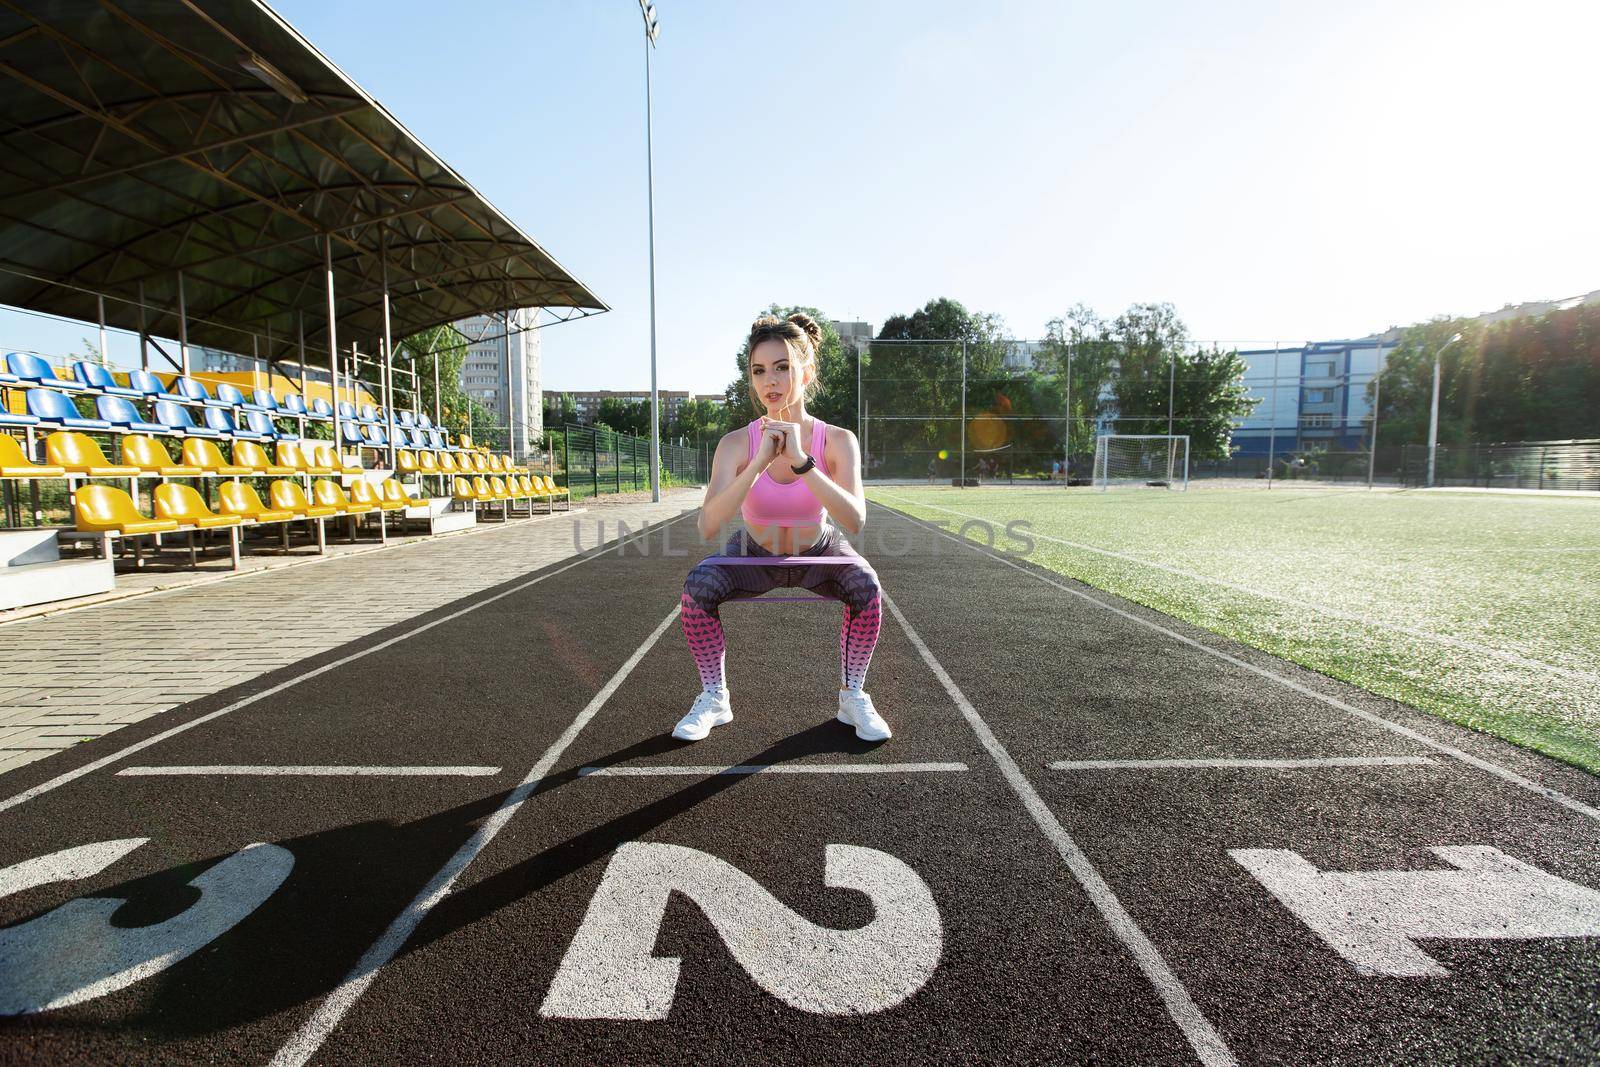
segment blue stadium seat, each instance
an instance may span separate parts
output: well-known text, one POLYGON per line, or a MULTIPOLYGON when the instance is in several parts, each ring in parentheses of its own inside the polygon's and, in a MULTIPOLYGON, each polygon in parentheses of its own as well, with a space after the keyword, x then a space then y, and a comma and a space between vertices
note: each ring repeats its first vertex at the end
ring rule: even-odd
POLYGON ((42 423, 75 430, 96 431, 107 431, 111 429, 111 423, 103 419, 82 417, 72 399, 61 393, 50 389, 37 388, 26 390, 26 400, 29 413, 38 417, 42 423))
POLYGON ((230 383, 223 382, 216 385, 216 398, 231 408, 240 408, 246 406, 246 401, 242 391, 230 383))
POLYGON ((153 373, 146 370, 130 370, 128 373, 130 386, 141 395, 156 400, 182 403, 186 400, 181 394, 170 392, 153 373))
POLYGON ((388 447, 388 439, 382 428, 376 425, 370 425, 363 428, 363 443, 368 446, 375 447, 388 447))
POLYGON ((173 383, 186 401, 193 403, 200 403, 209 408, 223 409, 232 406, 213 397, 203 384, 192 378, 186 377, 180 377, 173 383))
POLYGON ((313 398, 309 411, 310 417, 321 420, 329 420, 333 418, 333 410, 328 401, 318 398, 313 398))
POLYGON ((30 414, 21 414, 13 413, 3 407, 0 407, 0 427, 11 427, 24 428, 38 425, 40 420, 37 416, 30 414))
POLYGON ((447 450, 447 444, 441 431, 431 428, 428 432, 428 436, 432 449, 436 451, 443 451, 447 450))
POLYGON ((361 427, 352 421, 340 421, 340 431, 343 442, 347 444, 360 446, 363 442, 361 427))
POLYGON ((338 416, 341 423, 348 422, 354 423, 363 421, 357 413, 355 406, 351 402, 343 401, 338 402, 338 416))
POLYGON ((218 431, 194 423, 188 409, 180 404, 169 400, 156 400, 154 410, 155 420, 166 427, 168 432, 180 433, 186 437, 209 438, 216 438, 221 436, 218 431))
POLYGON ((409 442, 409 447, 418 450, 426 450, 430 448, 430 444, 422 431, 416 427, 412 427, 403 431, 409 442))
POLYGON ((408 410, 400 410, 396 412, 396 421, 397 425, 408 429, 417 425, 414 413, 408 410))
POLYGON ((360 408, 360 412, 358 420, 364 423, 372 425, 378 425, 385 421, 382 416, 379 409, 370 404, 363 404, 360 408))
POLYGON ((253 431, 239 427, 229 412, 219 407, 209 407, 204 410, 205 424, 223 436, 256 441, 261 435, 253 431))
POLYGON ((97 398, 97 410, 100 417, 118 428, 137 433, 165 434, 169 430, 162 424, 145 420, 132 402, 121 396, 103 395, 97 398))
POLYGON ((307 407, 304 398, 298 394, 291 393, 284 395, 281 406, 281 410, 290 415, 304 418, 315 417, 307 407))
POLYGON ((54 371, 46 361, 38 357, 27 353, 13 352, 8 355, 7 360, 10 372, 22 381, 62 389, 76 390, 80 388, 78 383, 61 379, 55 375, 54 371))
POLYGON ((118 386, 109 370, 103 366, 85 361, 77 361, 74 365, 74 373, 82 387, 115 396, 137 398, 143 395, 139 390, 118 386))
POLYGON ((253 401, 246 407, 252 407, 258 410, 274 413, 280 411, 280 407, 275 396, 270 389, 257 388, 253 390, 253 401))
POLYGON ((425 430, 432 428, 433 424, 429 416, 425 413, 418 413, 416 419, 417 426, 425 430))
POLYGON ((256 433, 265 439, 288 440, 299 440, 299 434, 279 430, 269 416, 263 412, 251 410, 245 412, 245 424, 249 431, 256 433))

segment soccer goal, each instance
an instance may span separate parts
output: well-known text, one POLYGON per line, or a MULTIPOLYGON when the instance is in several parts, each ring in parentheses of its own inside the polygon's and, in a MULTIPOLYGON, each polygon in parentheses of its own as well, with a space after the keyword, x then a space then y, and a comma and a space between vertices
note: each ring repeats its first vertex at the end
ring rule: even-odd
POLYGON ((1103 435, 1097 437, 1093 479, 1094 488, 1102 490, 1115 486, 1145 486, 1174 489, 1187 489, 1188 478, 1189 437, 1185 435, 1103 435))

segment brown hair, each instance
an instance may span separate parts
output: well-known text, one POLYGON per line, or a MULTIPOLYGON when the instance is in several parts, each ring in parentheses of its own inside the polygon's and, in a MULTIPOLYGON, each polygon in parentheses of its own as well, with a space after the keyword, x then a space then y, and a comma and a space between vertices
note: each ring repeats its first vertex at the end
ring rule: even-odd
POLYGON ((746 384, 753 406, 758 413, 764 413, 766 409, 750 378, 748 359, 760 343, 775 339, 783 341, 790 352, 792 362, 802 365, 810 364, 813 369, 812 379, 805 387, 803 400, 809 402, 820 387, 820 369, 819 354, 823 336, 821 328, 814 319, 802 312, 796 312, 783 319, 770 315, 759 318, 753 323, 747 344, 746 384))

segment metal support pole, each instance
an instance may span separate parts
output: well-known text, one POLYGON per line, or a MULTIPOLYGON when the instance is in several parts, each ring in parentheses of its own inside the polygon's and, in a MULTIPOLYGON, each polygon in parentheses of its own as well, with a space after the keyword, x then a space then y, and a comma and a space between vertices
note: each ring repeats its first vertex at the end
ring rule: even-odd
POLYGON ((143 281, 138 282, 139 314, 139 332, 141 369, 148 372, 150 367, 148 348, 148 332, 146 318, 146 306, 143 281))
POLYGON ((1433 367, 1428 439, 1426 486, 1431 489, 1435 486, 1438 418, 1441 375, 1441 349, 1436 351, 1433 367))
POLYGON ((439 364, 441 353, 436 351, 432 353, 434 388, 435 392, 434 403, 434 421, 436 426, 442 427, 442 407, 439 364))
POLYGON ((397 466, 397 454, 395 442, 395 432, 396 418, 394 410, 392 355, 392 342, 391 306, 387 267, 387 242, 385 232, 380 240, 382 266, 381 271, 382 292, 383 348, 382 384, 386 414, 389 467, 393 471, 397 466))
POLYGON ((505 354, 505 376, 504 387, 506 414, 507 447, 515 460, 514 411, 512 381, 513 368, 511 347, 512 311, 508 306, 505 312, 504 348, 505 354))
POLYGON ((187 334, 186 297, 184 274, 180 269, 177 274, 179 309, 179 324, 180 360, 181 372, 186 378, 191 372, 187 334))
POLYGON ((306 364, 304 318, 304 312, 300 310, 297 315, 298 349, 299 383, 299 391, 303 402, 305 398, 307 381, 306 374, 306 364))
POLYGON ((102 367, 109 366, 107 332, 104 297, 97 293, 98 322, 99 360, 102 367))
POLYGON ((1381 393, 1381 380, 1384 369, 1383 349, 1380 341, 1379 346, 1379 369, 1373 380, 1374 389, 1373 393, 1369 458, 1368 489, 1373 489, 1375 474, 1375 460, 1378 443, 1379 417, 1381 393))
POLYGON ((962 340, 962 349, 961 408, 960 461, 958 483, 961 488, 965 488, 965 454, 966 432, 966 398, 967 376, 967 342, 962 340))
POLYGON ((1071 397, 1072 383, 1071 379, 1073 347, 1070 343, 1066 345, 1066 408, 1067 416, 1063 460, 1063 488, 1068 486, 1070 479, 1070 456, 1071 436, 1073 428, 1073 418, 1071 397))
POLYGON ((1278 342, 1274 342, 1274 351, 1271 396, 1271 416, 1269 436, 1269 451, 1267 473, 1267 489, 1271 489, 1274 475, 1275 453, 1278 408, 1277 404, 1279 365, 1279 355, 1278 342))
POLYGON ((339 382, 335 303, 335 285, 331 257, 331 234, 324 235, 324 262, 327 306, 330 385, 333 398, 332 434, 336 457, 342 454, 343 449, 339 403, 339 382))
POLYGON ((650 450, 652 502, 659 502, 661 498, 659 480, 659 426, 657 380, 657 353, 653 215, 653 117, 651 103, 651 76, 650 55, 654 42, 648 24, 645 40, 647 95, 647 182, 651 341, 651 361, 650 450))

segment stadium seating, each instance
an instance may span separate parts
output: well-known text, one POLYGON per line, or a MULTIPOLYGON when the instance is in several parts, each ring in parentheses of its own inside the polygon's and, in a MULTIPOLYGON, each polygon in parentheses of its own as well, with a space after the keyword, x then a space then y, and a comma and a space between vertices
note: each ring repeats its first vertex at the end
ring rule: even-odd
POLYGON ((404 508, 418 505, 425 502, 421 499, 410 495, 404 484, 393 478, 383 481, 381 488, 384 499, 395 507, 404 508))
POLYGON ((427 433, 431 446, 437 451, 443 452, 449 448, 442 432, 436 429, 430 429, 427 433))
POLYGON ((219 407, 207 407, 204 412, 204 418, 208 427, 216 431, 222 436, 237 439, 259 440, 261 435, 253 431, 239 427, 230 412, 219 407))
POLYGON ((0 477, 12 479, 54 478, 65 477, 66 471, 64 467, 52 464, 39 464, 32 461, 24 450, 20 441, 11 435, 0 434, 0 477))
POLYGON ((157 400, 154 407, 155 420, 167 428, 168 432, 179 434, 185 437, 218 438, 222 436, 220 432, 209 427, 195 424, 186 407, 172 401, 157 400))
POLYGON ((218 512, 227 515, 235 515, 247 522, 256 524, 273 523, 286 523, 298 517, 292 509, 278 509, 269 507, 262 501, 254 488, 247 483, 229 483, 221 484, 218 491, 218 512))
POLYGON ((191 485, 175 482, 158 484, 154 491, 154 510, 156 518, 173 520, 181 526, 197 529, 208 529, 240 525, 242 518, 238 515, 214 513, 209 509, 201 496, 191 485))
POLYGON ((71 398, 52 389, 35 388, 25 391, 28 413, 38 418, 41 425, 62 427, 67 429, 89 431, 110 431, 111 423, 104 419, 83 417, 79 412, 71 398))
POLYGON ((437 458, 437 463, 440 473, 447 475, 453 475, 459 473, 463 469, 459 466, 455 457, 450 452, 441 452, 437 458))
POLYGON ((362 434, 364 427, 354 421, 340 420, 340 437, 343 444, 359 448, 365 443, 362 434))
POLYGON ((363 427, 362 443, 369 447, 378 448, 388 448, 388 439, 384 431, 380 426, 374 424, 363 427))
POLYGON ((116 487, 90 484, 79 488, 74 497, 76 527, 79 531, 104 533, 111 532, 129 536, 176 531, 180 526, 175 520, 149 517, 139 512, 128 493, 116 487))
POLYGON ((269 499, 274 509, 291 511, 299 518, 315 519, 319 520, 334 516, 340 513, 339 507, 311 503, 298 483, 285 479, 272 482, 269 488, 269 499))
POLYGON ((314 446, 314 457, 318 466, 328 468, 329 473, 361 473, 363 469, 358 456, 353 460, 341 451, 336 451, 331 444, 314 446))
POLYGON ((361 515, 376 509, 376 505, 353 502, 337 483, 329 480, 319 480, 313 483, 313 499, 318 505, 335 508, 339 512, 350 515, 361 515))
POLYGON ((380 487, 365 479, 357 479, 351 484, 349 497, 353 503, 369 504, 384 511, 396 510, 408 506, 408 499, 397 500, 391 497, 380 487))
POLYGON ((320 420, 332 420, 334 411, 328 402, 320 398, 313 398, 310 407, 310 417, 320 420))
POLYGON ((315 456, 311 444, 279 443, 277 447, 277 461, 279 465, 290 467, 301 474, 316 475, 328 475, 334 473, 332 465, 323 465, 315 456))
POLYGON ((62 379, 55 374, 54 369, 44 360, 28 353, 14 352, 7 355, 7 361, 11 374, 23 382, 58 389, 76 390, 80 388, 79 383, 62 379))
POLYGON ((181 376, 175 380, 174 385, 177 390, 184 399, 191 403, 201 404, 209 408, 225 409, 231 406, 215 398, 207 389, 204 384, 192 378, 181 376))
POLYGON ((285 409, 279 404, 275 394, 269 389, 257 388, 252 391, 252 408, 273 414, 280 414, 285 409))
POLYGON ((279 430, 272 420, 266 413, 256 410, 250 410, 245 412, 246 425, 249 431, 257 434, 264 439, 282 439, 293 440, 298 439, 298 434, 291 432, 279 430))
POLYGON ((114 396, 130 398, 142 398, 143 394, 140 390, 117 385, 114 378, 108 369, 100 365, 79 360, 74 365, 74 374, 81 388, 114 396))
POLYGON ((121 395, 102 395, 96 398, 97 411, 100 417, 118 429, 139 433, 167 434, 169 429, 163 424, 146 420, 130 400, 121 395))
POLYGON ((233 410, 245 406, 245 398, 241 390, 230 383, 222 382, 216 384, 216 398, 233 410))
POLYGON ((41 419, 36 415, 24 413, 12 413, 0 402, 0 427, 29 428, 39 425, 41 419))
POLYGON ((281 410, 289 415, 301 418, 310 418, 315 417, 307 407, 303 397, 297 394, 287 394, 282 401, 281 410))
POLYGON ((121 443, 121 463, 139 468, 144 476, 154 475, 164 477, 201 477, 205 472, 197 466, 175 463, 165 446, 152 437, 136 434, 123 436, 121 443))
POLYGON ((45 459, 48 464, 64 468, 69 475, 93 478, 115 478, 136 476, 142 472, 137 467, 111 463, 93 439, 84 434, 71 431, 58 431, 50 434, 46 439, 45 459))
POLYGON ((417 454, 407 449, 400 449, 397 453, 396 461, 398 470, 404 473, 413 474, 419 472, 420 468, 417 454))
POLYGON ((284 476, 296 473, 296 468, 272 462, 265 450, 258 443, 247 441, 237 441, 233 448, 233 464, 249 467, 255 475, 284 476))
POLYGON ((184 464, 201 468, 208 476, 231 477, 247 476, 254 473, 250 467, 230 462, 225 459, 216 443, 207 439, 192 438, 184 440, 182 447, 182 456, 184 464))
POLYGON ((129 370, 128 375, 130 387, 144 397, 152 400, 167 401, 180 404, 187 402, 182 395, 168 390, 153 373, 143 370, 129 370))

